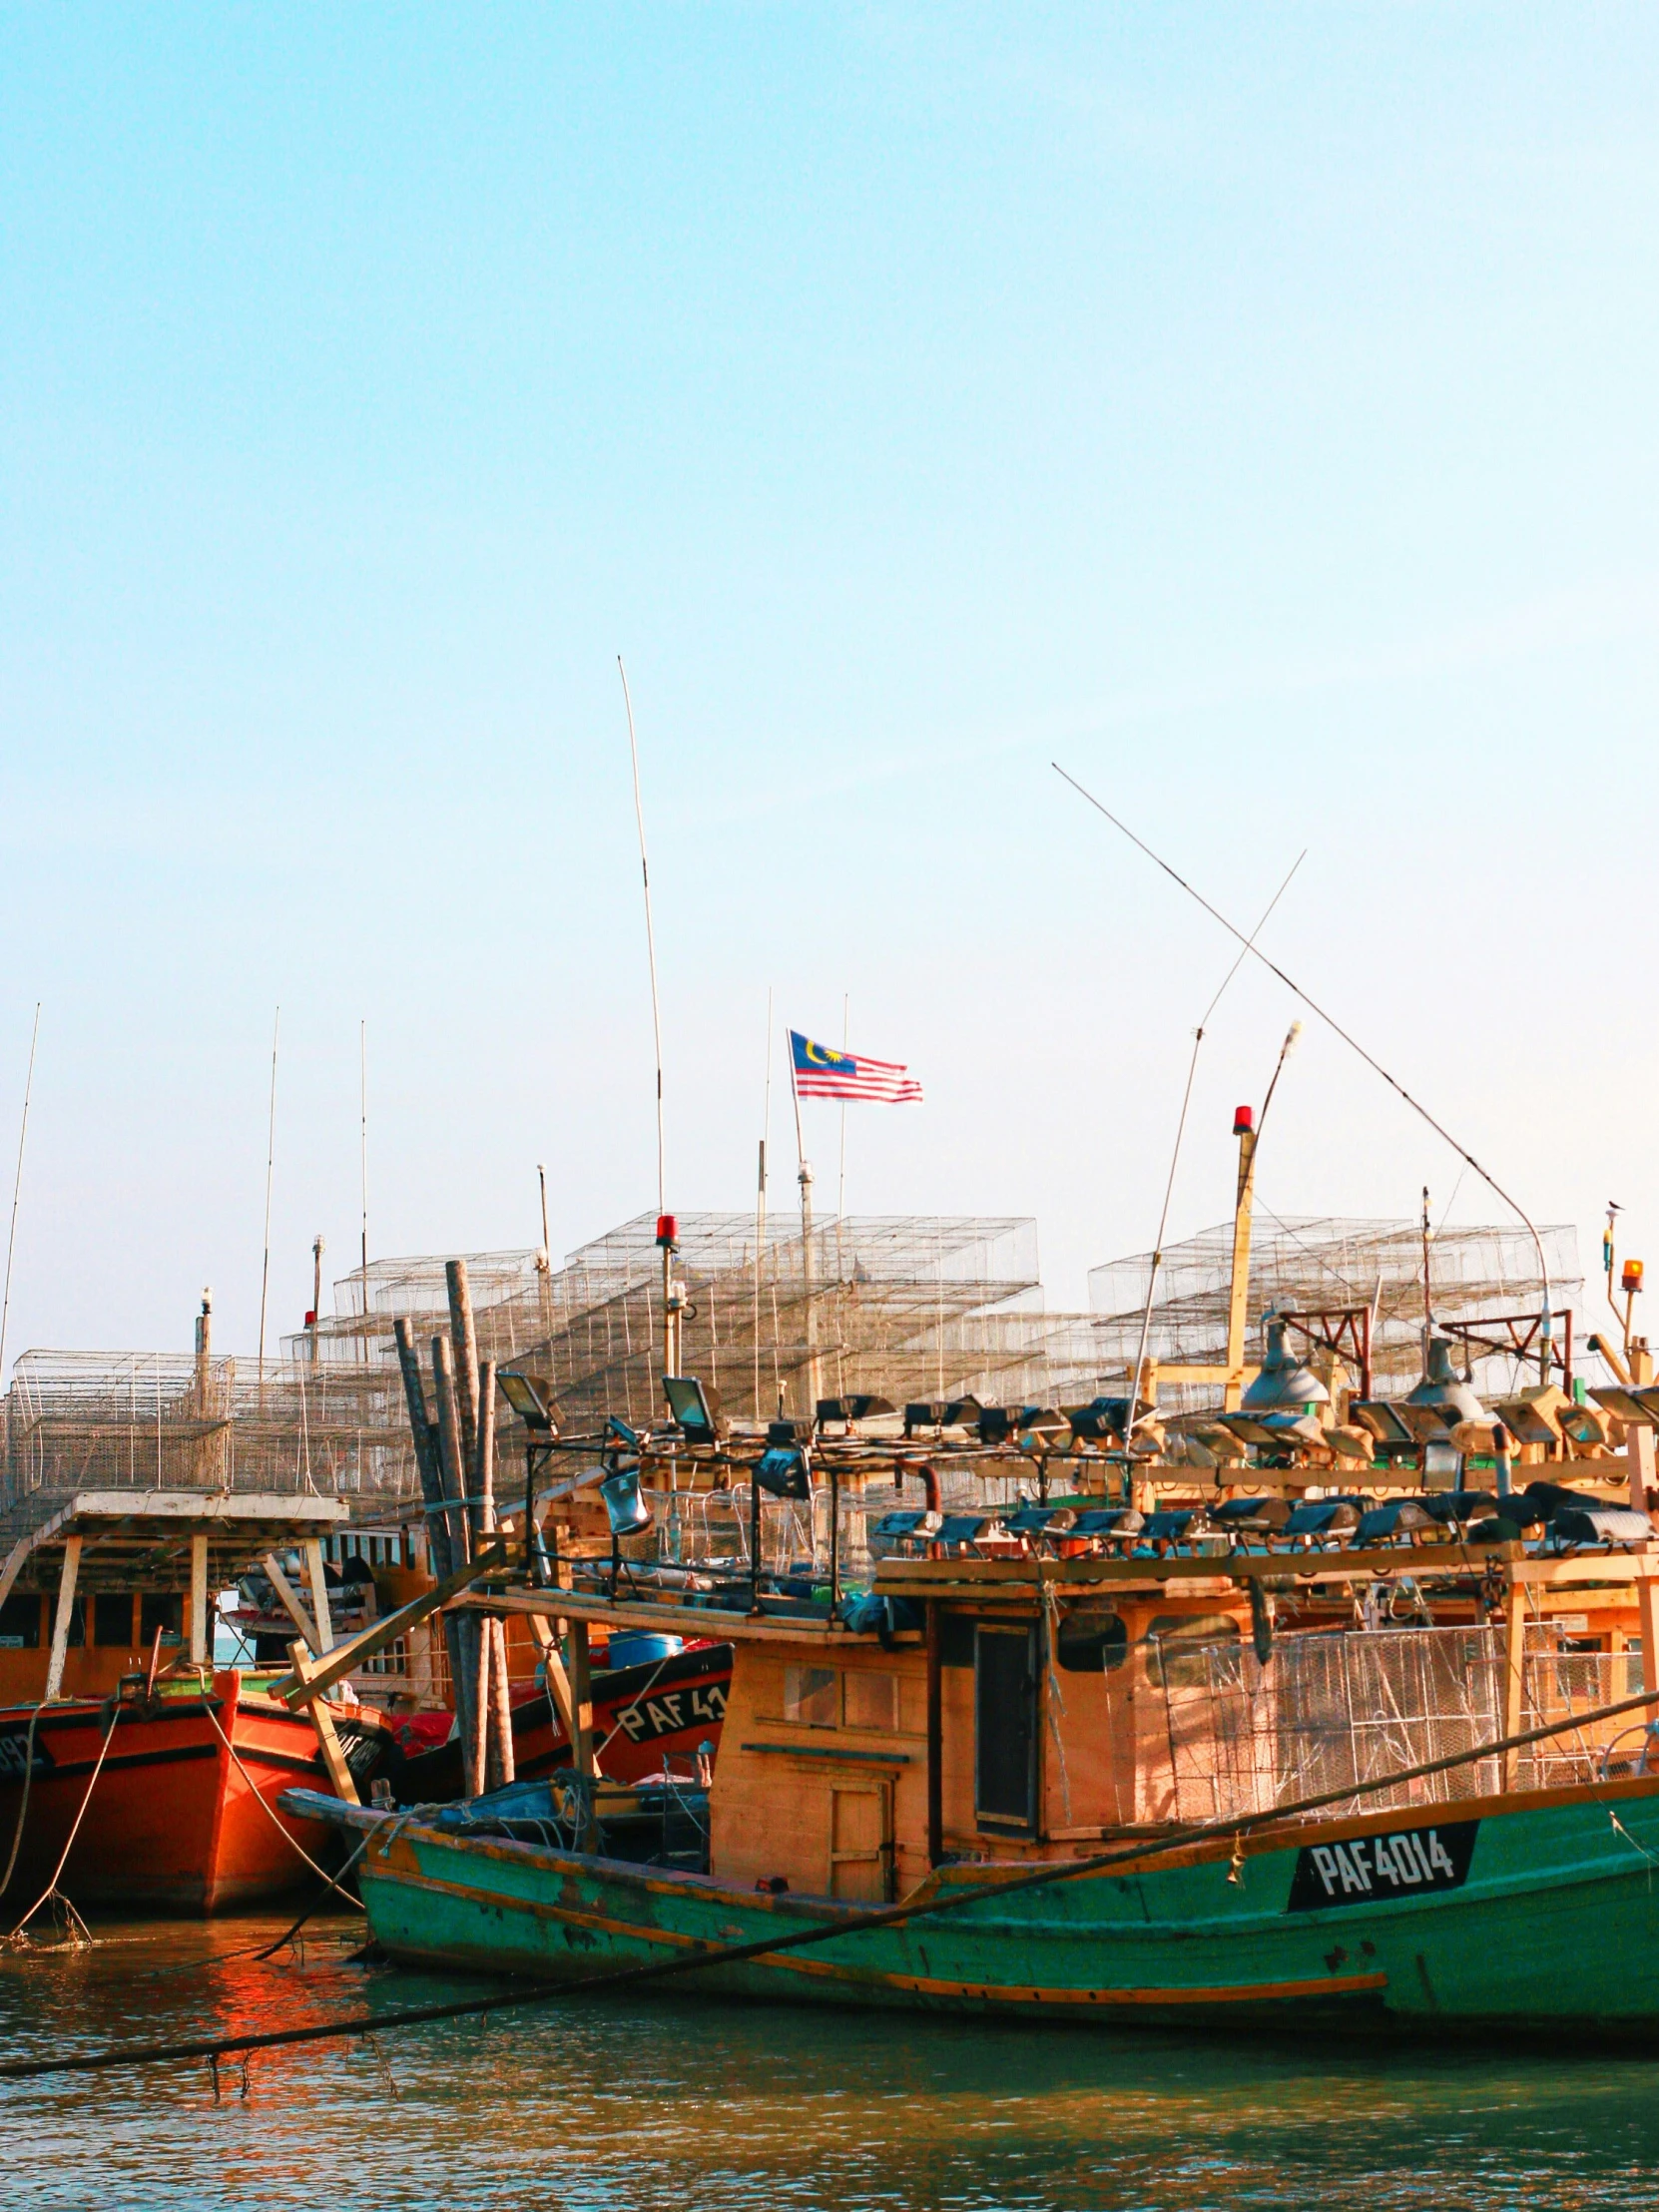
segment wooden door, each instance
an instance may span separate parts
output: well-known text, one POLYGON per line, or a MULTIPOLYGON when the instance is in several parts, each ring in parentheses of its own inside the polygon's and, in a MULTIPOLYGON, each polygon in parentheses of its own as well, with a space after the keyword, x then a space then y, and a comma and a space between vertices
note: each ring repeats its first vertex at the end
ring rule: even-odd
POLYGON ((1035 1827, 1037 1717, 1037 1632, 1035 1626, 978 1623, 975 1637, 975 1812, 979 1826, 1032 1832, 1035 1827))
POLYGON ((885 1903, 891 1895, 892 1840, 890 1784, 861 1782, 855 1785, 833 1786, 830 1792, 829 1895, 835 1898, 885 1903))

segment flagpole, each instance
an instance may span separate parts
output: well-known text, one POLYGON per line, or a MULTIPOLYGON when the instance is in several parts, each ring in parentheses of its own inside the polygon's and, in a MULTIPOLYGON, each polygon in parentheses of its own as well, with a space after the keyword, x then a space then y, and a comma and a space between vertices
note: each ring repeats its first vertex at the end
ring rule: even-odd
POLYGON ((759 1149, 756 1228, 757 1232, 753 1307, 755 1415, 758 1420, 762 1416, 761 1376, 762 1277, 765 1254, 767 1211, 767 1151, 770 1132, 770 1102, 772 1062, 773 987, 769 986, 766 1037, 763 1128, 759 1149))
MULTIPOLYGON (((846 1102, 843 1096, 839 1104, 839 1147, 835 1236, 836 1282, 835 1322, 836 1354, 836 1395, 844 1391, 844 1356, 845 1322, 842 1307, 842 1285, 845 1279, 843 1240, 846 1116, 846 1102)), ((842 1053, 847 1053, 849 1042, 849 994, 843 992, 843 1028, 842 1053)))
POLYGON ((805 1156, 801 1114, 801 1103, 792 1031, 790 1051, 791 1081, 797 1131, 803 1243, 803 1274, 807 1349, 805 1418, 810 1423, 815 1417, 820 1388, 813 1241, 812 1169, 805 1156))

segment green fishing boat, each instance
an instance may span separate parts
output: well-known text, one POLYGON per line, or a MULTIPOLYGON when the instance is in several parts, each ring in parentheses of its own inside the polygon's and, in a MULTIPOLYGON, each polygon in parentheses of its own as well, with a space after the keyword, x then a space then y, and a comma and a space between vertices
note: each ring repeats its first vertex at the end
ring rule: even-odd
POLYGON ((907 1902, 915 1916, 894 1926, 859 1928, 869 1909, 550 1848, 525 1836, 524 1814, 477 1812, 469 1826, 424 1825, 318 1802, 316 1816, 379 1827, 359 1866, 372 1935, 398 1959, 578 1981, 614 1968, 808 1936, 811 1944, 686 1971, 685 1985, 717 1996, 887 2005, 1126 2024, 1353 2030, 1520 2030, 1578 2039, 1659 2033, 1659 1776, 1576 1790, 1466 1800, 1431 1820, 1385 1815, 1277 1828, 1068 1878, 998 1896, 1008 1870, 987 1865, 941 1868, 907 1902))
MULTIPOLYGON (((1538 1382, 1485 1407, 1432 1335, 1420 1383, 1401 1399, 1377 1396, 1367 1310, 1267 1316, 1260 1365, 1243 1360, 1252 1126, 1244 1116, 1227 1356, 1070 1410, 852 1396, 741 1430, 665 1349, 667 1421, 644 1433, 612 1418, 598 1437, 559 1438, 547 1386, 520 1376, 528 1470, 567 1447, 591 1463, 546 1494, 596 1485, 610 1522, 609 1556, 523 1544, 524 1575, 457 1594, 450 1610, 529 1620, 572 1760, 568 1771, 443 1808, 364 1807, 291 1795, 289 1809, 352 1831, 371 1935, 394 1959, 584 1984, 669 1977, 720 1996, 916 2007, 1080 2022, 1659 2037, 1659 1537, 1652 1511, 1659 1395, 1645 1344, 1627 1337, 1618 1385, 1555 1384, 1544 1332, 1538 1382), (717 1741, 626 1790, 607 1783, 593 1728, 587 1638, 597 1627, 729 1642, 735 1656, 717 1741), (1219 1391, 1221 1407, 1163 1418, 1161 1382, 1219 1391)), ((416 1447, 437 1452, 417 1368, 405 1369, 416 1447)), ((303 1670, 310 1697, 346 1657, 303 1670)))
MULTIPOLYGON (((1170 2025, 1521 2030, 1579 2037, 1659 2033, 1659 1770, 1649 1776, 1639 1658, 1575 1651, 1544 1630, 1505 1636, 1502 1603, 1461 1625, 1264 1634, 1260 1582, 1295 1580, 1314 1609, 1337 1578, 1455 1572, 1481 1584, 1529 1576, 1623 1602, 1659 1565, 1651 1540, 1549 1558, 1497 1539, 1472 1556, 1468 1545, 1072 1559, 915 1559, 882 1570, 910 1594, 872 1630, 762 1611, 712 1613, 736 1656, 714 1769, 624 1790, 578 1772, 413 1814, 292 1795, 290 1809, 360 1833, 359 1881, 373 1936, 395 1959, 577 1981, 653 1964, 712 1994, 1170 2025)), ((499 1590, 489 1604, 659 1625, 676 1609, 661 1595, 499 1590)))

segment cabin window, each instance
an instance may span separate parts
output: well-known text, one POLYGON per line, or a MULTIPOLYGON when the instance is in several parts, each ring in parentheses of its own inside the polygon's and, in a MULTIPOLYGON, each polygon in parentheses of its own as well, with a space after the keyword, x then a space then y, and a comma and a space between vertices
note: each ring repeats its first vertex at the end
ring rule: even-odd
POLYGON ((1120 1667, 1127 1657, 1129 1643, 1127 1627, 1121 1616, 1109 1608, 1080 1607, 1061 1617, 1055 1649, 1060 1667, 1066 1671, 1104 1673, 1120 1667))
POLYGON ((834 1669, 795 1666, 787 1666, 785 1672, 784 1718, 806 1726, 833 1729, 837 1724, 837 1677, 834 1669))
POLYGON ((0 1608, 0 1649, 38 1649, 41 1642, 41 1599, 38 1593, 20 1593, 10 1596, 0 1608))
POLYGON ((1029 1830, 1035 1827, 1037 1647, 1035 1626, 978 1624, 976 1634, 975 1663, 975 1812, 982 1825, 1029 1830))
POLYGON ((898 1724, 898 1677, 892 1673, 849 1670, 843 1676, 843 1721, 847 1728, 886 1732, 896 1731, 898 1724))
POLYGON ((1172 1689, 1202 1687, 1210 1682, 1209 1646, 1238 1643, 1240 1632, 1238 1623, 1228 1614, 1156 1615, 1149 1623, 1144 1641, 1147 1675, 1153 1685, 1172 1689))
POLYGON ((141 1599, 140 1642, 143 1648, 151 1647, 159 1630, 166 1638, 182 1638, 184 1607, 183 1595, 179 1593, 157 1593, 145 1592, 141 1599))
POLYGON ((101 1647, 131 1650, 133 1646, 133 1596, 131 1592, 98 1592, 94 1598, 94 1642, 101 1647))

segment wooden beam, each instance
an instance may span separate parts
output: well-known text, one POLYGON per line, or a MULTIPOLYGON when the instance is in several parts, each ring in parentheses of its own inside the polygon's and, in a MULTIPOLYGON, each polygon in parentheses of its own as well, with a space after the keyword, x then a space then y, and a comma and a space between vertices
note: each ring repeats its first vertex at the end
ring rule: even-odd
POLYGON ((506 1567, 506 1547, 499 1544, 346 1642, 335 1644, 321 1663, 308 1667, 306 1673, 276 1679, 270 1687, 270 1693, 296 1708, 322 1693, 367 1659, 437 1612, 474 1581, 506 1567))
POLYGON ((1236 1194, 1236 1204, 1230 1282, 1227 1347, 1229 1378, 1224 1386, 1224 1408, 1233 1412, 1239 1409, 1243 1383, 1232 1380, 1243 1368, 1247 1315, 1255 1166, 1258 1132, 1254 1128, 1241 1133, 1236 1194))
POLYGON ((1644 1687, 1653 1689, 1659 1681, 1659 1580, 1652 1575, 1643 1575, 1636 1584, 1641 1633, 1644 1687))
POLYGON ((1655 1487, 1655 1438, 1653 1428, 1645 1423, 1632 1423, 1627 1426, 1625 1457, 1628 1502, 1635 1510, 1647 1512, 1649 1492, 1655 1487))
POLYGON ((309 1716, 316 1734, 323 1764, 336 1795, 347 1804, 360 1805, 360 1799, 332 1719, 314 1678, 319 1668, 306 1651, 304 1644, 296 1640, 288 1648, 295 1673, 311 1692, 308 1700, 309 1716))
MULTIPOLYGON (((1524 1640, 1527 1597, 1524 1585, 1511 1583, 1504 1600, 1504 1712, 1502 1733, 1506 1739, 1520 1733, 1522 1726, 1524 1679, 1524 1640)), ((1504 1791, 1513 1790, 1517 1753, 1510 1751, 1504 1755, 1504 1791)))
POLYGON ((59 1696, 65 1667, 78 1571, 83 1542, 79 1535, 70 1535, 65 1541, 43 1702, 51 1702, 59 1696))
POLYGON ((311 1599, 316 1632, 312 1647, 319 1655, 326 1654, 334 1642, 320 1539, 310 1538, 304 1546, 306 1580, 311 1599))
POLYGON ((263 1562, 264 1569, 279 1600, 309 1651, 316 1654, 318 1647, 318 1631, 298 1592, 292 1586, 275 1553, 268 1553, 263 1562))
POLYGON ((571 1648, 570 1694, 573 1723, 571 1738, 573 1762, 578 1773, 592 1778, 596 1773, 588 1621, 576 1617, 570 1624, 571 1648))
MULTIPOLYGON (((506 1614, 560 1618, 666 1630, 670 1633, 727 1640, 815 1645, 822 1648, 864 1648, 878 1643, 874 1633, 855 1633, 843 1627, 830 1628, 806 1619, 794 1620, 682 1605, 667 1599, 657 1602, 557 1589, 509 1589, 482 1599, 461 1598, 456 1610, 477 1606, 506 1614)), ((898 1631, 898 1642, 919 1644, 919 1631, 898 1631)))
POLYGON ((193 1665, 201 1666, 211 1664, 212 1650, 209 1629, 209 1537, 204 1531, 191 1536, 191 1659, 193 1665))
POLYGON ((569 1742, 574 1747, 576 1740, 575 1702, 569 1676, 565 1668, 554 1628, 545 1616, 537 1614, 525 1615, 530 1634, 541 1652, 549 1694, 569 1742))
POLYGON ((929 1867, 935 1869, 941 1864, 943 1849, 942 1790, 942 1676, 941 1619, 939 1603, 934 1599, 926 1605, 926 1683, 927 1851, 929 1867))

